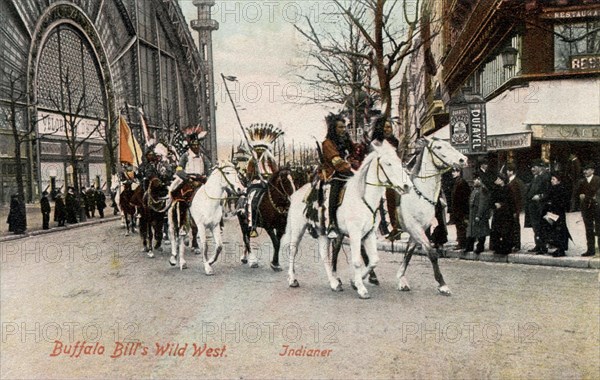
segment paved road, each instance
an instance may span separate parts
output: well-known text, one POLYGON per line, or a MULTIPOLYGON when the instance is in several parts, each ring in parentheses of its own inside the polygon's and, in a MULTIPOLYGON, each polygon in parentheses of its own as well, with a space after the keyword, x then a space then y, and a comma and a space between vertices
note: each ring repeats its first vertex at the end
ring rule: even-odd
MULTIPOLYGON (((438 296, 429 261, 415 256, 408 271, 413 291, 405 293, 395 291, 395 274, 402 255, 383 253, 379 271, 381 287, 368 286, 373 299, 360 301, 348 285, 342 294, 329 291, 322 264, 315 259, 313 239, 304 240, 298 269, 299 289, 288 289, 285 272, 275 273, 268 268, 266 234, 257 239, 262 250, 258 270, 239 264, 237 223, 228 219, 225 228, 226 249, 211 278, 203 274, 200 257, 189 255, 189 269, 182 272, 167 265, 167 255, 148 260, 139 250, 138 237, 124 237, 118 221, 1 243, 0 282, 2 341, 0 347, 0 374, 2 378, 185 378, 409 378, 488 378, 511 377, 552 378, 600 378, 599 271, 464 261, 444 258, 440 265, 454 296, 438 296), (83 353, 75 344, 86 340, 83 353)), ((339 270, 346 283, 349 275, 345 262, 339 270)))

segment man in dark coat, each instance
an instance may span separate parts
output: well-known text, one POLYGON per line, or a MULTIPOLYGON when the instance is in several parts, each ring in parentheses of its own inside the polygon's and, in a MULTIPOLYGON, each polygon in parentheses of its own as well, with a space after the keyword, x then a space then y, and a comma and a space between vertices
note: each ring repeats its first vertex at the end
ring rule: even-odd
POLYGON ((451 196, 451 219, 456 226, 457 242, 458 244, 457 249, 462 250, 466 248, 467 237, 466 236, 467 224, 469 213, 469 201, 471 190, 467 182, 462 176, 462 171, 460 167, 454 167, 452 170, 452 176, 454 180, 451 196))
POLYGON ((26 231, 27 227, 26 222, 25 206, 18 194, 14 194, 11 196, 10 209, 9 214, 6 222, 9 224, 8 232, 14 232, 14 234, 22 234, 26 231))
POLYGON ((581 214, 585 225, 587 245, 587 250, 582 256, 595 256, 595 236, 598 237, 598 245, 600 248, 600 194, 600 177, 594 174, 595 168, 594 163, 587 163, 583 168, 584 178, 579 181, 577 188, 577 192, 580 202, 581 214))
POLYGON ((475 254, 483 253, 486 236, 489 236, 490 232, 489 221, 490 216, 489 195, 489 191, 484 184, 483 186, 481 179, 476 172, 473 181, 473 188, 470 195, 469 202, 469 216, 467 228, 467 235, 468 239, 464 253, 473 251, 475 241, 477 241, 477 246, 475 250, 475 254))
POLYGON ((508 179, 504 174, 499 173, 495 182, 493 191, 491 193, 491 204, 494 211, 492 219, 490 238, 490 245, 496 253, 505 255, 510 253, 513 247, 513 240, 512 242, 515 210, 513 199, 507 185, 508 179))
POLYGON ((58 192, 55 197, 54 221, 57 222, 59 227, 60 227, 64 226, 66 218, 66 207, 61 193, 59 192, 58 192))
POLYGON ((483 185, 490 191, 493 189, 495 180, 496 180, 496 176, 489 170, 489 163, 486 157, 480 160, 478 174, 480 178, 483 185))
POLYGON ((67 192, 65 201, 66 213, 66 221, 70 224, 74 224, 78 222, 77 217, 78 212, 80 207, 75 195, 75 191, 73 187, 69 187, 67 192))
POLYGON ((540 159, 533 160, 531 171, 534 176, 527 192, 525 201, 526 213, 526 218, 529 223, 526 223, 525 227, 530 227, 534 230, 535 247, 528 251, 542 254, 547 253, 547 249, 542 245, 541 234, 541 225, 542 211, 549 188, 550 184, 550 178, 548 174, 545 170, 545 163, 540 159))
POLYGON ((49 229, 49 222, 51 209, 50 204, 48 198, 48 193, 45 191, 43 191, 41 196, 40 203, 43 224, 42 229, 45 230, 49 229))
POLYGON ((549 244, 558 248, 553 254, 554 257, 566 256, 565 252, 568 248, 568 241, 571 236, 567 227, 566 218, 566 213, 570 206, 570 195, 565 185, 561 183, 563 176, 558 173, 551 174, 551 185, 546 200, 546 204, 543 211, 542 224, 542 236, 544 244, 549 244))
POLYGON ((513 247, 513 251, 519 251, 521 247, 521 237, 520 214, 523 210, 525 190, 525 185, 523 181, 516 176, 516 168, 514 164, 508 164, 507 167, 506 172, 508 179, 508 185, 507 185, 511 195, 515 210, 515 214, 513 220, 512 237, 513 247))
POLYGON ((95 217, 96 201, 96 192, 94 188, 95 187, 90 186, 86 191, 85 188, 82 192, 82 196, 86 196, 82 198, 85 204, 86 215, 88 218, 93 217, 91 218, 95 217))
POLYGON ((104 218, 104 210, 106 207, 106 197, 104 193, 101 189, 95 189, 94 195, 94 199, 95 207, 97 208, 100 218, 104 218))
POLYGON ((580 159, 575 155, 577 154, 571 153, 565 166, 565 173, 566 177, 565 180, 565 184, 566 188, 572 192, 572 195, 570 208, 571 212, 579 211, 579 198, 577 192, 577 187, 580 177, 582 171, 580 159))

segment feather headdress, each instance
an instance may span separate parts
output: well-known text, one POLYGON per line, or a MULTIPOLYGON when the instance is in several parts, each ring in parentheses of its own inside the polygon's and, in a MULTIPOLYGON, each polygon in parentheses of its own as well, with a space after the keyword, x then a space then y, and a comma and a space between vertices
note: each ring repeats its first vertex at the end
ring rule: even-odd
POLYGON ((194 126, 190 126, 182 129, 182 133, 187 137, 185 138, 189 140, 187 141, 201 140, 205 137, 207 133, 202 126, 198 124, 198 125, 194 126))
POLYGON ((270 150, 272 149, 272 143, 278 138, 284 134, 284 131, 277 127, 274 127, 273 124, 261 123, 255 123, 246 128, 248 137, 253 148, 259 147, 263 147, 270 150))

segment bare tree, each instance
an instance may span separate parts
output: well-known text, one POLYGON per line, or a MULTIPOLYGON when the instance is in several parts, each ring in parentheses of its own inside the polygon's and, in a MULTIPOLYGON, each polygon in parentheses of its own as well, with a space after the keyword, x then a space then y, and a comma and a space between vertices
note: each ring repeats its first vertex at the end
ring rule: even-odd
MULTIPOLYGON (((93 126, 88 125, 84 127, 81 123, 84 119, 81 115, 87 115, 94 104, 100 102, 95 96, 90 99, 86 96, 85 88, 81 91, 76 91, 74 78, 70 75, 68 66, 64 74, 60 77, 62 89, 60 93, 60 99, 56 99, 52 94, 48 94, 48 99, 58 114, 62 117, 63 123, 63 127, 61 131, 64 135, 66 144, 68 148, 69 162, 73 170, 73 183, 75 191, 79 204, 81 204, 81 196, 79 180, 78 151, 92 136, 97 135, 102 136, 106 131, 102 132, 102 123, 96 114, 97 123, 93 126)), ((84 214, 82 208, 79 214, 83 220, 84 214)))
MULTIPOLYGON (((402 20, 397 19, 396 14, 400 13, 399 0, 333 0, 346 23, 350 23, 360 36, 360 50, 353 49, 354 45, 348 41, 343 44, 334 44, 323 38, 323 34, 328 35, 330 32, 317 29, 308 21, 309 31, 300 31, 316 48, 321 54, 335 56, 342 56, 354 59, 361 63, 366 62, 375 72, 378 84, 365 83, 363 88, 376 94, 385 115, 390 117, 392 108, 392 92, 398 89, 399 85, 394 85, 394 79, 400 71, 405 58, 421 47, 424 41, 415 42, 415 37, 419 35, 421 17, 419 16, 420 0, 410 1, 406 0, 402 1, 401 10, 402 20)), ((438 32, 432 32, 429 38, 433 38, 438 32)), ((321 68, 328 68, 324 65, 319 64, 321 68)))
POLYGON ((30 202, 33 200, 32 187, 28 185, 27 198, 25 198, 25 185, 23 169, 22 148, 22 144, 35 141, 37 125, 43 118, 39 120, 35 117, 28 123, 26 122, 27 106, 27 93, 21 84, 25 83, 25 74, 18 73, 13 70, 8 71, 3 66, 2 71, 2 75, 5 79, 5 84, 1 88, 1 96, 8 105, 1 107, 2 116, 11 130, 14 144, 15 170, 17 189, 17 193, 23 200, 26 199, 30 202), (21 124, 19 121, 19 115, 21 112, 21 124))

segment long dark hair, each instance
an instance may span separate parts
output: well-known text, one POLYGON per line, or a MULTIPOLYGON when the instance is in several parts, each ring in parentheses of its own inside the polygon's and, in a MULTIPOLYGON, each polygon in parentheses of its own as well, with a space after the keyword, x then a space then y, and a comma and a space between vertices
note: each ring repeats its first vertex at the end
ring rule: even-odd
POLYGON ((399 144, 399 140, 394 136, 392 135, 386 138, 385 133, 385 124, 390 120, 384 115, 380 115, 382 116, 377 117, 373 124, 373 129, 371 135, 371 141, 378 140, 376 141, 382 142, 386 140, 395 147, 397 148, 399 144))
POLYGON ((341 137, 337 135, 336 130, 336 125, 339 120, 345 123, 345 120, 341 114, 335 114, 331 113, 325 117, 327 125, 327 133, 326 138, 334 142, 340 154, 347 155, 352 153, 353 144, 350 136, 348 132, 347 132, 341 137))

